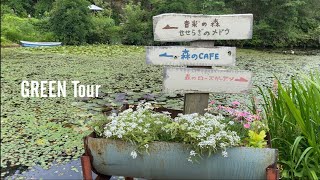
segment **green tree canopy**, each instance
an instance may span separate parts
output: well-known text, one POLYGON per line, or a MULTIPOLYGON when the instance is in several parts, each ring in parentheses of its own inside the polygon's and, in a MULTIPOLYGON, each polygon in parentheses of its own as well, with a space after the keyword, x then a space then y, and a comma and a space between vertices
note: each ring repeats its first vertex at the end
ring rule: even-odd
POLYGON ((85 0, 57 0, 54 5, 49 22, 50 22, 52 31, 54 32, 58 40, 59 40, 66 44, 75 45, 82 44, 86 42, 86 37, 89 31, 91 20, 90 22, 89 10, 88 6, 90 3, 85 0))

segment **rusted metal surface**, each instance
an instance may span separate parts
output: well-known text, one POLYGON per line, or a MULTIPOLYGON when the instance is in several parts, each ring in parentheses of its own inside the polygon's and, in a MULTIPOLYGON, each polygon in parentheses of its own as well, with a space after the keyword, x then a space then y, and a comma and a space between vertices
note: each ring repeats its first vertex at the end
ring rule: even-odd
MULTIPOLYGON (((113 176, 106 174, 102 174, 97 171, 96 170, 92 165, 93 157, 92 157, 90 148, 88 146, 88 138, 96 138, 96 134, 94 132, 88 135, 89 136, 84 137, 84 146, 85 152, 83 156, 85 156, 89 157, 90 161, 90 165, 91 171, 98 175, 96 179, 96 180, 99 179, 106 179, 110 178, 109 179, 113 176), (106 178, 107 176, 108 178, 106 178)), ((83 172, 84 174, 84 170, 83 168, 83 172)), ((85 176, 84 177, 85 179, 85 176)), ((92 177, 91 178, 92 180, 92 177)))
POLYGON ((278 180, 279 178, 279 169, 275 167, 269 167, 271 168, 267 168, 266 171, 267 176, 267 180, 278 180))
POLYGON ((125 180, 134 180, 134 178, 130 177, 125 177, 125 180))
POLYGON ((100 174, 100 175, 97 176, 95 180, 107 180, 111 179, 111 176, 105 175, 100 174))
POLYGON ((189 154, 188 146, 178 143, 172 143, 160 142, 149 144, 149 155, 145 153, 134 159, 130 156, 131 151, 135 149, 135 147, 125 142, 101 138, 97 138, 87 137, 87 146, 91 153, 92 159, 92 165, 95 170, 102 174, 108 174, 131 177, 139 177, 149 179, 267 179, 266 168, 270 165, 275 165, 277 161, 277 150, 269 148, 248 148, 244 147, 230 148, 228 150, 228 158, 223 157, 219 152, 207 158, 201 159, 199 164, 195 163, 193 164, 187 161, 189 154))
MULTIPOLYGON (((267 180, 278 180, 280 177, 280 172, 277 166, 277 162, 276 162, 272 164, 271 164, 266 168, 266 172, 267 180)), ((278 151, 276 148, 276 159, 278 159, 278 151)), ((269 137, 268 138, 268 142, 272 140, 269 139, 271 139, 270 135, 268 132, 269 137)), ((271 146, 271 143, 268 145, 271 146)))
POLYGON ((81 161, 83 176, 84 180, 92 180, 92 175, 91 166, 90 157, 85 155, 83 156, 81 156, 81 161))

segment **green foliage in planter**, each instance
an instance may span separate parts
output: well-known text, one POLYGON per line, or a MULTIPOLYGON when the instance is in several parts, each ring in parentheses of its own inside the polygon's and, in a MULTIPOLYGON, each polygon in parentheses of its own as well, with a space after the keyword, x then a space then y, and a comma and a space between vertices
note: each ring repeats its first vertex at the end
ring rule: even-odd
POLYGON ((231 124, 230 129, 236 132, 241 138, 242 146, 261 148, 266 147, 267 144, 266 139, 266 131, 268 131, 266 120, 261 118, 260 111, 256 109, 252 109, 252 113, 245 110, 241 110, 241 104, 237 101, 233 101, 231 106, 224 106, 217 103, 213 101, 211 101, 209 106, 208 111, 214 114, 224 114, 226 123, 231 124))
POLYGON ((301 79, 292 78, 290 87, 285 88, 279 81, 276 93, 269 89, 269 93, 263 94, 265 103, 264 108, 271 135, 274 139, 272 141, 272 146, 279 149, 280 157, 280 162, 282 166, 282 176, 285 178, 299 178, 318 179, 320 176, 320 108, 320 72, 315 72, 314 74, 310 74, 310 77, 303 75, 301 79))
POLYGON ((131 152, 131 157, 136 158, 137 152, 141 154, 141 150, 145 150, 148 152, 149 143, 156 141, 175 142, 187 144, 191 146, 190 155, 188 161, 198 160, 198 158, 204 155, 210 155, 218 150, 222 150, 222 156, 226 157, 228 156, 227 147, 244 146, 262 148, 266 146, 265 137, 265 126, 254 121, 262 121, 251 119, 252 128, 247 127, 247 121, 244 126, 241 119, 226 118, 220 114, 218 115, 214 115, 210 113, 205 113, 204 115, 192 114, 178 114, 178 116, 174 118, 169 117, 170 112, 163 112, 161 113, 152 111, 153 108, 150 103, 143 103, 138 105, 135 111, 130 108, 118 114, 114 113, 106 118, 102 118, 102 122, 98 120, 93 126, 98 135, 108 138, 115 139, 120 139, 136 145, 137 149, 131 152))
POLYGON ((114 114, 108 117, 108 121, 104 128, 104 137, 115 139, 120 139, 131 143, 137 145, 137 150, 132 152, 131 155, 134 159, 137 155, 137 152, 144 150, 148 151, 149 143, 156 141, 177 142, 188 144, 192 147, 188 160, 191 161, 195 160, 204 153, 208 153, 210 154, 222 148, 222 151, 223 156, 227 156, 226 147, 238 146, 240 139, 236 132, 230 130, 226 123, 222 121, 225 117, 221 116, 215 116, 207 113, 203 117, 197 114, 183 115, 181 114, 177 117, 173 119, 169 116, 170 112, 157 113, 152 111, 152 107, 150 103, 146 103, 144 104, 139 104, 136 111, 130 108, 118 114, 119 115, 114 114))

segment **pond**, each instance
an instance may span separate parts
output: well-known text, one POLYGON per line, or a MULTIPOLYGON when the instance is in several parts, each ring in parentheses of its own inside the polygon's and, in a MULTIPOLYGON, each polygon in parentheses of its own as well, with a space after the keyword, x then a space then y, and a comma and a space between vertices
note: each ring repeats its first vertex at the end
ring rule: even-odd
MULTIPOLYGON (((145 64, 145 51, 143 47, 133 46, 120 46, 94 45, 92 46, 65 46, 50 48, 1 48, 1 124, 2 128, 1 135, 1 177, 10 177, 17 167, 26 167, 41 166, 46 169, 54 162, 63 163, 78 159, 83 152, 83 145, 82 138, 92 131, 89 126, 90 121, 103 113, 107 114, 124 103, 133 104, 143 99, 155 103, 166 108, 183 109, 183 94, 163 94, 162 89, 163 67, 145 64), (30 81, 79 81, 83 84, 101 85, 98 98, 81 97, 75 98, 71 95, 65 97, 45 98, 30 97, 22 98, 20 85, 23 80, 30 81)), ((241 102, 243 106, 250 105, 250 97, 254 96, 259 99, 259 94, 257 86, 263 89, 274 86, 275 76, 282 82, 288 83, 290 78, 300 73, 305 73, 320 69, 320 50, 309 51, 301 50, 294 50, 295 53, 288 53, 283 50, 270 50, 262 51, 246 49, 237 49, 237 61, 236 66, 227 69, 242 70, 248 70, 253 72, 253 87, 249 94, 210 94, 210 99, 222 104, 228 104, 235 100, 241 102)), ((67 85, 67 94, 73 94, 72 87, 67 85)))

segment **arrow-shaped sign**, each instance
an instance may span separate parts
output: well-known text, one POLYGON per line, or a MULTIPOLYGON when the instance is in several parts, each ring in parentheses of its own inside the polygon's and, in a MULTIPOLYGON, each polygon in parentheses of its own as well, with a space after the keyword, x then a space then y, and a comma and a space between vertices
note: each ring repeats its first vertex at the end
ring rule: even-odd
POLYGON ((146 46, 146 60, 147 64, 162 65, 172 65, 179 66, 183 65, 196 66, 234 66, 236 61, 236 47, 218 47, 220 46, 208 48, 201 47, 175 46, 146 46))
POLYGON ((248 82, 248 80, 242 77, 238 78, 240 79, 235 79, 235 81, 244 82, 248 82))
POLYGON ((171 26, 167 24, 166 26, 161 29, 178 29, 178 27, 171 27, 171 26))
POLYGON ((173 57, 173 55, 168 55, 166 52, 164 53, 159 54, 159 57, 173 57))
POLYGON ((229 40, 252 39, 253 14, 242 14, 220 15, 212 15, 190 14, 181 14, 170 13, 158 15, 153 17, 154 40, 157 41, 174 42, 202 40, 229 40))
POLYGON ((251 85, 251 81, 252 73, 248 71, 219 70, 210 69, 190 68, 181 68, 167 67, 165 69, 164 80, 163 84, 165 92, 182 93, 208 93, 212 92, 219 93, 241 93, 246 92, 250 89, 251 85))

